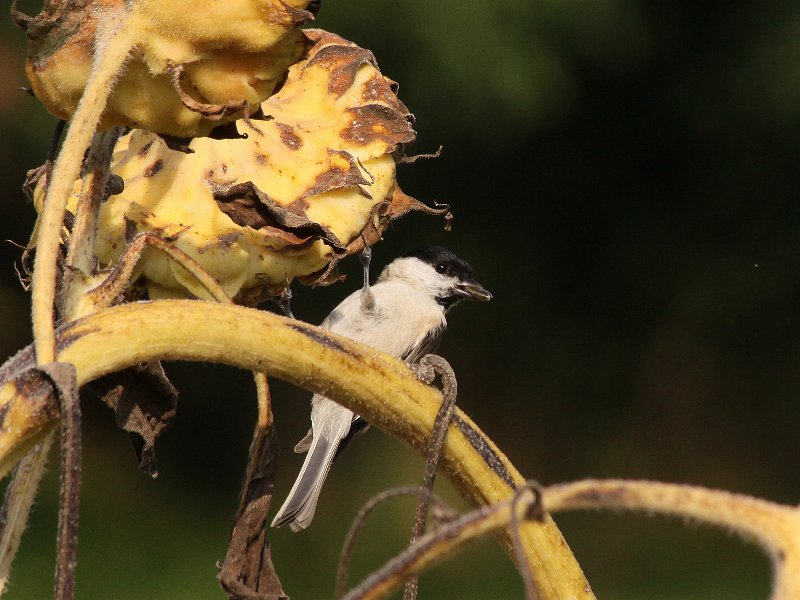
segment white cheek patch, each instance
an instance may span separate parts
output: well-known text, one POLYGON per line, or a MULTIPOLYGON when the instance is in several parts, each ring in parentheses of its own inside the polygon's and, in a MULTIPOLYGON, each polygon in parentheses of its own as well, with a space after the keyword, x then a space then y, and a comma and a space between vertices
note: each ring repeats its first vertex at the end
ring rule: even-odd
POLYGON ((379 281, 394 279, 401 280, 413 288, 422 291, 432 299, 442 299, 452 297, 455 286, 461 281, 458 277, 445 275, 438 273, 433 266, 413 257, 407 257, 394 260, 382 273, 379 281))
POLYGON ((437 278, 430 280, 426 289, 429 289, 432 296, 436 298, 443 298, 451 296, 455 285, 459 280, 454 277, 448 277, 437 274, 437 278))

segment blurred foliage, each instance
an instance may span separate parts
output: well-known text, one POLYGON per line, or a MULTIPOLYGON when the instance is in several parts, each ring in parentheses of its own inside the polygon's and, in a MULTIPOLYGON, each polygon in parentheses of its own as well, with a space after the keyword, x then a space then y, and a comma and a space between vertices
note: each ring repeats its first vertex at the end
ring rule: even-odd
MULTIPOLYGON (((324 4, 317 23, 373 50, 386 74, 401 83, 401 96, 417 117, 418 140, 410 153, 444 149, 443 156, 400 169, 404 190, 424 200, 449 202, 456 215, 452 234, 430 217, 412 216, 396 225, 374 252, 377 266, 415 245, 434 241, 448 245, 470 260, 496 299, 487 306, 466 305, 453 311, 442 351, 459 374, 460 403, 528 476, 546 483, 590 476, 649 478, 703 484, 793 503, 800 497, 796 448, 800 378, 800 229, 798 149, 800 145, 800 5, 788 0, 743 0, 715 3, 566 0, 519 2, 351 0, 324 4)), ((83 598, 218 598, 214 562, 223 558, 256 406, 247 374, 208 365, 174 365, 172 370, 183 393, 175 426, 162 440, 160 479, 151 482, 137 472, 126 440, 104 408, 87 401, 87 444, 78 593, 83 598)), ((770 569, 758 552, 718 532, 632 516, 585 514, 558 518, 599 597, 625 599, 766 598, 770 569)), ((355 444, 334 469, 313 527, 303 534, 275 531, 273 553, 286 590, 296 598, 330 598, 339 545, 358 506, 380 489, 418 480, 422 461, 375 430, 355 444)), ((0 155, 5 203, 0 238, 25 243, 35 216, 19 190, 26 169, 43 162, 54 119, 14 88, 23 85, 23 36, 6 21, 0 25, 0 155)), ((521 598, 521 585, 496 544, 489 541, 421 579, 423 598, 521 598)), ((51 474, 19 556, 9 599, 43 598, 49 595, 55 539, 55 474, 51 474)), ((357 550, 353 573, 365 573, 401 546, 412 519, 412 504, 399 501, 372 520, 357 550)), ((275 501, 281 501, 301 464, 290 448, 307 428, 307 394, 277 384, 274 399, 283 453, 275 501)), ((28 340, 27 299, 12 270, 20 250, 2 245, 0 350, 8 356, 28 340)), ((296 289, 295 314, 315 323, 358 284, 358 265, 351 265, 351 280, 328 289, 296 289)))

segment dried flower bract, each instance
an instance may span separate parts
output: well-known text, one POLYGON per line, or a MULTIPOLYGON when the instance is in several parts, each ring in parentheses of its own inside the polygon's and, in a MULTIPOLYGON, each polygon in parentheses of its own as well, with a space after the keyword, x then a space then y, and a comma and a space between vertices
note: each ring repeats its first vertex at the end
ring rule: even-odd
POLYGON ((232 0, 198 3, 187 0, 140 0, 127 4, 122 0, 48 0, 36 18, 16 14, 16 21, 25 28, 28 40, 27 75, 37 98, 57 117, 67 120, 74 114, 91 72, 96 55, 104 47, 107 24, 115 11, 126 12, 128 20, 125 26, 136 30, 131 56, 109 99, 100 128, 121 125, 182 137, 204 135, 221 122, 229 122, 240 116, 247 105, 256 106, 271 94, 289 66, 297 60, 303 51, 303 37, 297 26, 314 18, 306 9, 309 0, 232 0))
MULTIPOLYGON (((335 279, 330 268, 338 259, 378 240, 392 218, 424 206, 402 193, 396 186, 395 172, 397 148, 414 140, 410 112, 396 97, 394 83, 381 74, 371 53, 337 36, 317 29, 304 32, 306 51, 301 60, 291 67, 282 88, 260 105, 260 117, 235 121, 236 133, 224 139, 194 138, 188 145, 189 153, 171 149, 159 135, 136 129, 120 139, 113 159, 112 172, 124 181, 124 191, 107 199, 100 211, 96 254, 102 264, 115 264, 133 235, 147 231, 170 239, 218 280, 228 295, 248 303, 279 292, 294 278, 316 284, 335 279)), ((192 276, 159 252, 144 255, 140 268, 153 297, 182 296, 188 292, 203 296, 192 276)), ((75 204, 82 185, 76 180, 70 206, 75 204)), ((36 197, 41 204, 41 183, 36 197)))

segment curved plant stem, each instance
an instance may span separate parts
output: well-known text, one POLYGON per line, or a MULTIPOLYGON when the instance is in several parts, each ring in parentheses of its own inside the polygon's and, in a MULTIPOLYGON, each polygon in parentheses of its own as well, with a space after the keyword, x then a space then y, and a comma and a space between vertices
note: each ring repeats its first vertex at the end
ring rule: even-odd
MULTIPOLYGON (((457 394, 457 381, 451 366, 445 359, 437 355, 428 354, 415 366, 415 370, 422 368, 431 370, 430 375, 434 378, 438 374, 441 380, 442 386, 443 401, 435 420, 427 451, 425 469, 410 539, 410 544, 421 538, 425 531, 428 512, 428 507, 435 481, 445 437, 453 416, 457 394)), ((406 583, 402 600, 417 600, 419 584, 417 577, 412 577, 406 583)))
POLYGON ((97 127, 122 66, 126 60, 133 45, 136 28, 127 26, 127 10, 122 9, 107 12, 98 29, 98 41, 93 68, 90 77, 72 120, 62 148, 53 170, 44 207, 39 221, 37 247, 32 283, 32 305, 34 342, 38 365, 55 361, 56 352, 53 314, 56 290, 57 262, 64 212, 75 181, 79 175, 83 158, 97 127))
POLYGON ((63 362, 44 365, 38 368, 50 379, 59 398, 62 422, 60 429, 60 484, 55 587, 54 600, 72 600, 74 595, 77 560, 81 471, 82 438, 79 393, 74 366, 63 362))
MULTIPOLYGON (((391 499, 401 496, 414 496, 418 497, 426 492, 422 487, 396 487, 382 492, 370 499, 359 511, 354 519, 342 545, 337 571, 335 593, 334 597, 338 600, 344 597, 346 589, 346 583, 350 561, 356 539, 366 522, 368 516, 379 506, 391 499)), ((429 499, 440 513, 447 516, 450 521, 457 519, 458 513, 437 496, 429 491, 429 499)))
MULTIPOLYGON (((76 365, 79 384, 132 365, 156 359, 174 359, 215 362, 263 372, 317 393, 322 393, 363 416, 370 422, 424 453, 442 400, 441 393, 417 380, 405 362, 319 328, 272 314, 242 307, 195 301, 166 300, 148 303, 132 303, 106 309, 59 328, 59 359, 76 365)), ((509 499, 526 482, 510 462, 464 413, 456 409, 444 446, 441 467, 467 500, 479 507, 509 499)), ((523 522, 520 534, 525 547, 525 557, 534 577, 538 595, 544 600, 593 598, 590 588, 555 524, 545 515, 543 522, 523 522)), ((38 440, 54 419, 24 409, 25 397, 11 380, 0 386, 0 410, 11 416, 19 414, 27 427, 1 427, 0 432, 0 476, 11 468, 19 452, 38 440)), ((508 537, 504 537, 508 551, 513 547, 508 537)))
POLYGON ((257 394, 257 417, 248 458, 248 462, 244 476, 239 505, 236 515, 237 519, 242 516, 248 501, 248 488, 257 477, 257 470, 263 466, 257 459, 262 453, 261 448, 264 444, 271 443, 269 436, 274 424, 274 418, 271 407, 271 397, 267 375, 261 372, 254 371, 253 376, 257 394))
POLYGON ((800 590, 800 511, 797 507, 782 505, 744 495, 695 486, 648 481, 610 480, 584 480, 571 483, 548 486, 542 490, 543 501, 546 509, 553 512, 583 509, 622 509, 674 515, 721 527, 739 534, 761 546, 771 558, 775 573, 772 600, 790 600, 798 597, 800 590))
MULTIPOLYGON (((539 499, 538 491, 528 488, 521 488, 513 498, 473 511, 446 525, 422 537, 365 579, 345 596, 344 600, 377 600, 386 596, 401 585, 403 581, 446 559, 467 542, 520 522, 536 509, 539 499)), ((529 595, 527 600, 538 600, 538 596, 529 595)), ((574 596, 564 596, 560 598, 570 598, 574 596)))

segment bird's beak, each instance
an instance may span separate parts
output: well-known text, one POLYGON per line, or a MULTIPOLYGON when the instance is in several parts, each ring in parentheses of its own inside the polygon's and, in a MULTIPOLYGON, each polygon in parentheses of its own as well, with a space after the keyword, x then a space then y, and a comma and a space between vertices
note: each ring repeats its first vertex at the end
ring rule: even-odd
POLYGON ((475 280, 467 280, 456 284, 455 289, 458 295, 480 301, 488 301, 492 299, 493 295, 475 280))

